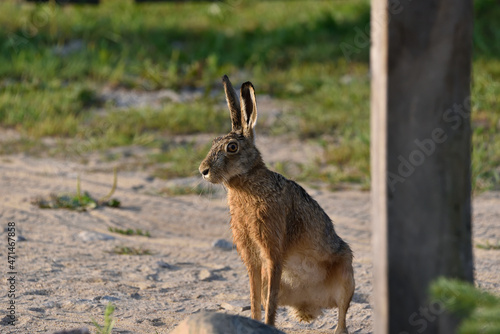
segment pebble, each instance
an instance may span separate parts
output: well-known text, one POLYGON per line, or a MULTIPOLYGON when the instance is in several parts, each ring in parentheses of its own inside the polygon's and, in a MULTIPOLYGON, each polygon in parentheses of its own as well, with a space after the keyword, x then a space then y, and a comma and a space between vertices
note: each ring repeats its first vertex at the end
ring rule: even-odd
POLYGON ((45 309, 37 307, 32 307, 34 308, 28 308, 29 311, 41 313, 45 313, 45 309))
MULTIPOLYGON (((21 234, 22 232, 16 226, 16 230, 15 232, 17 235, 17 241, 20 242, 27 241, 27 239, 21 234)), ((4 232, 7 233, 10 231, 8 229, 11 227, 9 226, 5 226, 4 228, 4 232)), ((12 220, 14 219, 8 219, 8 221, 12 220)))
POLYGON ((48 309, 51 309, 56 307, 58 305, 53 301, 47 301, 42 304, 42 306, 48 309))
POLYGON ((86 328, 83 328, 79 329, 67 330, 59 331, 52 334, 90 334, 90 331, 86 328))
POLYGON ((223 239, 219 239, 215 241, 212 246, 219 249, 229 251, 233 249, 233 243, 227 240, 223 239))
POLYGON ((219 305, 224 309, 230 311, 241 312, 252 309, 251 308, 247 301, 243 300, 234 300, 236 301, 224 302, 219 305))
POLYGON ((170 334, 199 334, 240 333, 271 334, 285 334, 283 332, 252 319, 241 316, 209 312, 201 312, 190 316, 180 323, 170 334))
POLYGON ((112 302, 120 300, 120 298, 111 296, 104 296, 100 298, 100 301, 103 302, 103 301, 112 302))
POLYGON ((25 292, 24 294, 27 295, 32 295, 47 296, 51 294, 52 292, 49 290, 45 289, 41 289, 39 290, 30 290, 25 292))
POLYGON ((154 318, 156 319, 151 319, 149 320, 152 326, 157 327, 164 326, 165 324, 164 320, 160 318, 154 318))
POLYGON ((158 261, 157 263, 159 267, 166 269, 173 269, 175 268, 171 265, 163 261, 158 261))
POLYGON ((116 238, 112 236, 107 234, 97 232, 89 231, 83 231, 79 233, 78 232, 77 237, 80 239, 85 242, 104 241, 114 240, 116 238))
POLYGON ((198 275, 199 280, 204 281, 210 281, 217 277, 210 271, 206 269, 201 269, 198 275))
POLYGON ((132 293, 130 296, 131 298, 136 299, 141 299, 142 297, 139 293, 135 292, 136 293, 132 293))

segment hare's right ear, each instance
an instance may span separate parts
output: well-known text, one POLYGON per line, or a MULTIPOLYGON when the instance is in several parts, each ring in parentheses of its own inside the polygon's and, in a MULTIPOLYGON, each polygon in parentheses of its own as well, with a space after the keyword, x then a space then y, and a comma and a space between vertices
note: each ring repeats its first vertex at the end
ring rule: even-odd
POLYGON ((231 116, 232 126, 232 131, 237 132, 242 130, 242 126, 241 111, 239 102, 235 91, 227 75, 224 75, 222 79, 225 92, 226 99, 231 116))
POLYGON ((243 124, 243 132, 244 136, 248 137, 254 140, 255 134, 254 128, 257 120, 257 110, 255 92, 254 88, 251 82, 246 82, 241 86, 240 93, 240 99, 241 111, 243 124))

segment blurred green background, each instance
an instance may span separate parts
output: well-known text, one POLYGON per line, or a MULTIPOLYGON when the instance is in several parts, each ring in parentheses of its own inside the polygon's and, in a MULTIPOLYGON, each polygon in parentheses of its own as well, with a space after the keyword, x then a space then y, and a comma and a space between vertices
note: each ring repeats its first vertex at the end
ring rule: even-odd
MULTIPOLYGON (((133 168, 169 163, 153 169, 153 175, 168 178, 196 175, 198 165, 209 148, 195 138, 203 133, 220 134, 228 131, 230 126, 227 110, 223 103, 220 76, 227 73, 235 83, 251 80, 256 87, 258 96, 268 95, 279 105, 285 106, 274 117, 261 113, 258 126, 259 134, 298 139, 323 150, 319 158, 291 165, 285 161, 270 166, 294 179, 325 182, 333 189, 352 187, 367 189, 369 185, 369 46, 354 43, 357 34, 369 33, 369 0, 333 1, 252 1, 230 0, 225 2, 136 4, 131 0, 102 0, 99 6, 56 6, 52 4, 37 5, 21 1, 9 0, 0 2, 0 122, 2 142, 0 153, 4 155, 21 152, 38 155, 85 159, 85 155, 105 152, 114 147, 135 145, 154 152, 141 158, 133 168), (191 98, 181 99, 162 97, 155 107, 145 104, 120 105, 111 96, 128 91, 140 96, 169 90, 191 98), (179 135, 187 136, 182 141, 174 140, 179 135), (346 45, 353 46, 346 55, 346 45)), ((473 113, 473 187, 476 192, 499 187, 500 170, 500 52, 500 6, 497 0, 475 0, 474 52, 472 93, 473 113)), ((108 155, 108 159, 120 159, 120 154, 108 155)))

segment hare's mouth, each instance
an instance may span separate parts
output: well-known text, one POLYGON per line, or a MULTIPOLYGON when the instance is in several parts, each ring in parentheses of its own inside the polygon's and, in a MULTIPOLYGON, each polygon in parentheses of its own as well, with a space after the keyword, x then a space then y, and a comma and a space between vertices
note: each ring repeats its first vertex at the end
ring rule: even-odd
POLYGON ((207 181, 213 184, 219 184, 223 182, 220 180, 215 180, 208 177, 203 177, 205 181, 207 181))
POLYGON ((218 178, 214 178, 212 174, 213 173, 207 172, 206 174, 202 173, 202 177, 204 180, 214 184, 217 184, 221 182, 218 178))

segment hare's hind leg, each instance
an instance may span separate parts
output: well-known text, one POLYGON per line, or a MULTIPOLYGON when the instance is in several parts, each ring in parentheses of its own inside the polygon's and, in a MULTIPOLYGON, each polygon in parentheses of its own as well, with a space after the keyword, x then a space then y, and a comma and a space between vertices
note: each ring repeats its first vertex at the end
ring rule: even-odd
POLYGON ((339 285, 337 288, 339 291, 337 303, 338 309, 338 324, 336 329, 335 334, 348 334, 346 326, 346 314, 353 296, 355 287, 354 279, 353 274, 352 265, 349 261, 349 263, 343 263, 339 269, 339 275, 341 279, 338 281, 339 285))
POLYGON ((349 302, 346 302, 338 306, 338 322, 337 327, 335 331, 335 334, 348 334, 348 332, 346 326, 346 314, 349 307, 349 302))

